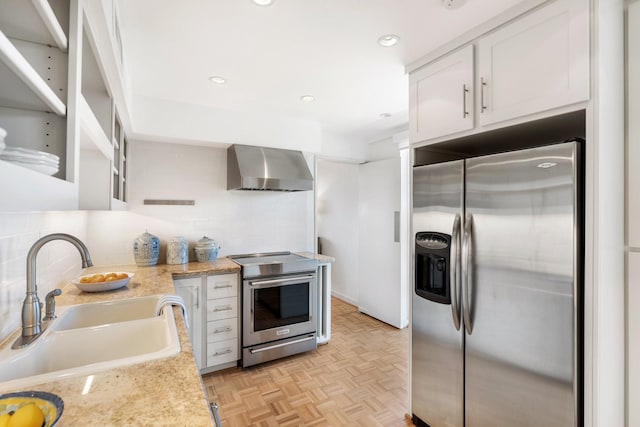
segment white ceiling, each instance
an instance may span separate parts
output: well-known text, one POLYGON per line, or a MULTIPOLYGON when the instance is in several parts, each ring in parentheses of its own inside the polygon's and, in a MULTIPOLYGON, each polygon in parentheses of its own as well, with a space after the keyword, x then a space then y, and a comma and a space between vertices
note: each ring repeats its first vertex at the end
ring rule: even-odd
POLYGON ((133 96, 255 114, 266 112, 318 122, 326 130, 357 142, 372 142, 406 126, 408 119, 408 81, 403 67, 522 0, 467 0, 459 7, 447 10, 441 0, 275 0, 271 6, 258 6, 249 0, 119 0, 120 21, 124 50, 133 96), (380 47, 377 42, 378 37, 390 33, 398 35, 401 41, 394 47, 380 47), (207 79, 213 75, 226 77, 227 85, 214 85, 207 79), (310 103, 302 102, 299 97, 311 93, 316 99, 310 103), (391 117, 381 118, 381 113, 390 113, 391 117))

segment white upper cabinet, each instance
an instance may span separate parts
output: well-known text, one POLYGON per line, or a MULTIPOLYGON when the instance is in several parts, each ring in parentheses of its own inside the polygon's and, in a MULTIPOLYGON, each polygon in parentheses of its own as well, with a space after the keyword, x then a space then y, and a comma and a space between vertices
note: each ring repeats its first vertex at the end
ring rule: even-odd
POLYGON ((431 62, 411 72, 409 80, 410 106, 410 143, 439 139, 459 133, 473 133, 528 120, 527 116, 553 114, 554 109, 589 100, 589 13, 588 0, 556 0, 545 4, 468 41, 466 46, 431 62))
POLYGON ((15 183, 0 188, 0 211, 88 209, 126 209, 126 143, 123 129, 118 140, 112 135, 117 110, 120 123, 129 123, 128 110, 121 58, 122 54, 114 1, 50 0, 1 0, 0 5, 0 128, 7 130, 6 145, 10 147, 41 151, 40 157, 52 154, 59 158, 59 169, 19 158, 4 157, 0 162, 0 181, 15 183))
POLYGON ((421 141, 466 130, 472 129, 474 124, 473 68, 474 64, 473 52, 474 46, 470 45, 462 49, 450 54, 438 61, 426 66, 411 74, 410 79, 410 137, 412 141, 421 141))
POLYGON ((485 125, 587 100, 589 95, 589 11, 583 0, 561 0, 552 3, 478 40, 479 102, 479 124, 485 125))
POLYGON ((4 0, 0 2, 0 127, 7 131, 6 143, 8 147, 38 151, 43 153, 29 154, 40 159, 56 155, 60 160, 57 168, 20 157, 0 159, 0 181, 11 184, 0 187, 0 211, 59 209, 74 209, 77 205, 77 189, 73 181, 73 156, 69 155, 67 115, 69 69, 74 64, 68 53, 73 37, 70 21, 70 11, 76 3, 69 0, 36 1, 4 0))

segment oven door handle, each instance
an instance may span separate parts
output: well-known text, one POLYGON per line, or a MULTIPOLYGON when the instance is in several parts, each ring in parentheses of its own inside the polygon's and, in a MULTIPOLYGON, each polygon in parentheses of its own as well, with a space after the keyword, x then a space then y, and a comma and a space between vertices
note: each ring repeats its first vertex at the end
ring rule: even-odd
POLYGON ((306 280, 314 279, 315 275, 307 275, 305 276, 298 276, 287 278, 267 280, 253 281, 249 283, 251 287, 258 287, 264 285, 269 285, 282 283, 287 282, 306 280))
POLYGON ((249 351, 253 354, 282 347, 289 345, 295 344, 311 340, 317 338, 314 336, 309 336, 307 337, 291 341, 285 343, 281 343, 273 345, 266 347, 255 349, 250 349, 249 351))

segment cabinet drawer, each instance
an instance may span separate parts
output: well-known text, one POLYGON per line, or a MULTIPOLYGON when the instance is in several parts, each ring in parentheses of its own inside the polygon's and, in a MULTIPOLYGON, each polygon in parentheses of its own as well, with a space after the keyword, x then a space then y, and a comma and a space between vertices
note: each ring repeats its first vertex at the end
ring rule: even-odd
POLYGON ((235 274, 228 274, 224 275, 219 275, 207 276, 207 299, 215 299, 220 298, 233 297, 238 295, 238 276, 235 274))
POLYGON ((238 338, 238 319, 234 317, 234 318, 223 319, 214 321, 207 322, 207 343, 211 343, 234 338, 238 338))
POLYGON ((207 345, 207 365, 209 367, 238 360, 238 340, 235 338, 212 343, 207 345))
POLYGON ((237 297, 232 297, 228 298, 223 298, 212 300, 207 301, 207 321, 217 320, 231 318, 237 318, 238 306, 237 300, 238 301, 237 297))

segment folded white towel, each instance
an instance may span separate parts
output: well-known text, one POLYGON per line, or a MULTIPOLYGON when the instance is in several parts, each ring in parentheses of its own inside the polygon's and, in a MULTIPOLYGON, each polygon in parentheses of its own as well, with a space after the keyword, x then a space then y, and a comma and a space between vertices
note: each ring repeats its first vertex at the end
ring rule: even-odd
POLYGON ((161 295, 158 300, 156 307, 156 314, 159 315, 161 314, 163 309, 168 305, 173 306, 178 306, 182 308, 185 325, 189 329, 188 313, 183 299, 178 295, 161 295))

